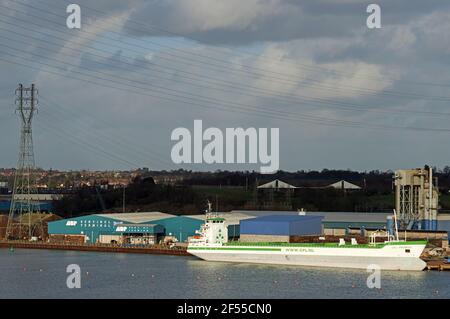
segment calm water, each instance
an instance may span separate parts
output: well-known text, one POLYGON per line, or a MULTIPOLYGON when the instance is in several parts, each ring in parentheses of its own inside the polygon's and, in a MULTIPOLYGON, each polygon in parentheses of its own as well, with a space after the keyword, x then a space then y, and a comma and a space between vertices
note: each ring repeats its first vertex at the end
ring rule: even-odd
POLYGON ((363 270, 317 269, 287 266, 259 266, 244 264, 218 263, 206 262, 189 257, 79 252, 34 250, 18 250, 11 252, 6 249, 0 249, 0 298, 195 298, 450 298, 450 272, 382 272, 381 289, 368 289, 366 285, 367 273, 363 270), (66 267, 70 264, 78 264, 82 271, 82 289, 67 289, 66 284, 66 267))

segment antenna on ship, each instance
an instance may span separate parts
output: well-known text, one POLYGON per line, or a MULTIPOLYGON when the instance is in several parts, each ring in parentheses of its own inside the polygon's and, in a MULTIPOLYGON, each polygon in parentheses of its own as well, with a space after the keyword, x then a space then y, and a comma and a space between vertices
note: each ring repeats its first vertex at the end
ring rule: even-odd
POLYGON ((398 229, 397 218, 396 209, 393 209, 394 217, 394 223, 395 235, 397 242, 399 239, 398 229))
POLYGON ((213 212, 212 209, 212 204, 208 198, 207 202, 206 219, 213 217, 217 217, 218 216, 217 212, 213 212))
POLYGON ((207 200, 207 209, 205 211, 205 218, 206 216, 205 220, 207 220, 210 216, 211 218, 212 210, 212 205, 210 201, 209 200, 208 198, 207 200))
POLYGON ((212 211, 212 205, 210 201, 209 200, 208 198, 207 203, 208 208, 207 211, 210 215, 212 211))

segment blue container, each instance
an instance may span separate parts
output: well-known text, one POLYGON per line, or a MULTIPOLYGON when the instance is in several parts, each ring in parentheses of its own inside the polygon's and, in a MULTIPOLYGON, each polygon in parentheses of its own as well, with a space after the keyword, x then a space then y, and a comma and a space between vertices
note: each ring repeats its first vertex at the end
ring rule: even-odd
POLYGON ((283 236, 316 235, 322 233, 322 216, 289 215, 269 215, 240 221, 240 234, 267 235, 285 235, 283 236))
POLYGON ((421 223, 421 229, 424 230, 437 231, 438 229, 438 221, 436 220, 422 220, 421 223))
POLYGON ((438 229, 438 221, 436 220, 422 220, 421 226, 423 227, 420 229, 424 230, 437 231, 438 229))
POLYGON ((395 230, 394 229, 394 225, 393 216, 388 216, 386 222, 386 229, 390 234, 394 234, 395 230))
POLYGON ((433 231, 437 231, 438 229, 438 221, 436 220, 432 220, 431 222, 431 226, 433 231))

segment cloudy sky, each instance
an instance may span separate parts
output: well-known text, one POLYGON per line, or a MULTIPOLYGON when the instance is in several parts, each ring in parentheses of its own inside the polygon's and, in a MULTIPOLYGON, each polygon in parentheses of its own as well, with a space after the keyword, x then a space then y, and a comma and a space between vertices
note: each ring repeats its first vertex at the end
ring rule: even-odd
POLYGON ((366 7, 374 1, 344 0, 96 0, 0 0, 0 167, 14 167, 17 160, 20 121, 14 110, 14 92, 19 82, 27 86, 34 82, 39 90, 39 112, 34 119, 34 140, 36 163, 39 167, 61 169, 121 169, 134 168, 211 170, 218 169, 258 169, 260 165, 174 165, 171 159, 171 132, 178 127, 193 128, 194 119, 202 119, 204 127, 280 128, 280 168, 286 170, 334 168, 363 170, 408 168, 429 164, 440 167, 450 164, 450 2, 446 0, 380 0, 382 29, 368 29, 366 7), (66 28, 66 5, 76 2, 81 6, 82 28, 78 30, 66 28))

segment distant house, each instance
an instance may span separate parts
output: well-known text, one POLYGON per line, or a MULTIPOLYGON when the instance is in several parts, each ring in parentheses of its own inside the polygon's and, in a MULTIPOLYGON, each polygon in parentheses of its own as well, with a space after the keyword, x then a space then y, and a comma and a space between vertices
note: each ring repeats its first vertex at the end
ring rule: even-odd
POLYGON ((256 188, 261 189, 277 189, 275 190, 284 189, 293 189, 297 188, 297 187, 282 181, 278 179, 276 179, 272 181, 261 185, 256 188))
POLYGON ((344 180, 341 180, 337 182, 329 185, 327 187, 344 190, 360 190, 361 188, 361 187, 352 183, 348 182, 344 180))

